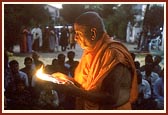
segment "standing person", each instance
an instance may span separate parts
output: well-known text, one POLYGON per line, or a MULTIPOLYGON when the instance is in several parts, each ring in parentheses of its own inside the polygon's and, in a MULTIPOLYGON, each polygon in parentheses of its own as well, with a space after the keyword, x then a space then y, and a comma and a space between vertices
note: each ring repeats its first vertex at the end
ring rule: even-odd
POLYGON ((52 74, 55 76, 63 76, 70 80, 74 81, 74 85, 67 81, 65 84, 55 84, 55 89, 63 88, 68 94, 76 96, 76 109, 93 110, 109 109, 122 110, 128 110, 132 109, 131 104, 137 99, 138 93, 138 88, 136 71, 133 59, 125 46, 120 43, 116 41, 111 40, 106 31, 103 22, 102 18, 95 12, 86 12, 81 15, 76 19, 74 24, 75 34, 75 39, 80 46, 84 49, 84 52, 80 62, 75 71, 74 79, 66 76, 66 75, 59 73, 52 74))
POLYGON ((55 43, 56 51, 59 52, 59 32, 56 28, 55 30, 55 43))
POLYGON ((20 45, 21 46, 20 50, 21 48, 21 53, 26 53, 27 51, 27 39, 28 31, 27 27, 24 27, 23 31, 22 32, 22 37, 20 45))
POLYGON ((142 51, 145 49, 146 42, 146 38, 147 34, 145 28, 141 33, 140 38, 138 44, 138 48, 141 52, 142 51))
POLYGON ((68 32, 66 28, 65 29, 65 25, 61 30, 61 34, 60 41, 61 49, 62 51, 66 51, 66 49, 68 45, 68 32))
POLYGON ((28 52, 31 53, 32 52, 32 48, 33 36, 31 32, 31 30, 32 29, 28 28, 27 40, 27 44, 28 52))
POLYGON ((49 51, 49 43, 50 31, 48 26, 47 26, 44 31, 43 38, 43 47, 42 51, 47 52, 49 51))
POLYGON ((141 42, 143 31, 141 31, 137 36, 138 40, 137 45, 137 49, 140 50, 141 50, 141 42))
POLYGON ((73 28, 70 28, 69 34, 70 32, 69 37, 70 49, 75 49, 76 45, 76 41, 75 41, 73 28))
POLYGON ((42 45, 42 31, 40 27, 38 26, 40 25, 36 25, 36 27, 32 29, 31 33, 33 34, 33 50, 38 51, 39 51, 42 45))
POLYGON ((55 31, 53 26, 51 26, 50 29, 49 38, 49 42, 50 52, 54 52, 56 41, 55 31))

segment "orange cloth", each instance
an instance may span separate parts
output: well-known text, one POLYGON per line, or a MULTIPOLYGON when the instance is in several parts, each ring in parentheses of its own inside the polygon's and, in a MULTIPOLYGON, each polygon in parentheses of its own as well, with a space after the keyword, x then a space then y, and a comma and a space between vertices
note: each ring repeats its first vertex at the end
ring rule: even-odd
POLYGON ((21 40, 22 40, 20 45, 21 47, 21 51, 22 53, 26 53, 27 51, 27 37, 28 31, 29 30, 25 29, 23 31, 23 36, 21 40))
MULTIPOLYGON (((138 95, 138 89, 136 73, 134 63, 132 58, 129 52, 125 46, 118 42, 110 39, 110 38, 105 32, 103 36, 99 41, 98 41, 95 47, 92 51, 84 51, 81 61, 76 69, 74 79, 80 84, 83 89, 91 91, 96 91, 96 92, 100 91, 101 86, 104 79, 112 70, 118 63, 121 63, 132 68, 132 88, 130 94, 130 98, 129 102, 131 103, 136 100, 136 99, 138 95)), ((86 101, 82 104, 84 104, 84 108, 82 109, 96 109, 100 108, 95 104, 91 104, 91 102, 86 101)))

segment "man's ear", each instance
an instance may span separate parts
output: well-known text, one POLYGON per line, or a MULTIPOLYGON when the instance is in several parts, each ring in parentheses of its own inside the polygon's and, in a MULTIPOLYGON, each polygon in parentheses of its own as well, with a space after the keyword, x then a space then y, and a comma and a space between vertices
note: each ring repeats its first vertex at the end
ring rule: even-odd
POLYGON ((96 39, 97 29, 95 28, 91 28, 91 38, 92 40, 96 39))

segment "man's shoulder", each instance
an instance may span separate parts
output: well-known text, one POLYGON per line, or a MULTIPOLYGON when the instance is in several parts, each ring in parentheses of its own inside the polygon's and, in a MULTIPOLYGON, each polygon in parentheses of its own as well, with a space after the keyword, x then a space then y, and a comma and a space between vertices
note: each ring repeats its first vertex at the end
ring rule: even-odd
POLYGON ((153 77, 159 78, 159 76, 156 72, 152 72, 151 75, 153 77))
POLYGON ((127 76, 127 77, 131 75, 130 73, 131 73, 130 69, 128 67, 121 63, 119 63, 109 72, 108 76, 118 76, 119 79, 119 76, 127 76))
POLYGON ((156 81, 155 84, 162 84, 163 83, 163 79, 159 77, 156 81))
POLYGON ((38 64, 42 64, 43 65, 44 64, 43 61, 39 60, 37 60, 36 63, 38 64))
POLYGON ((149 85, 149 82, 147 80, 143 79, 142 80, 142 85, 146 85, 145 86, 149 85))
POLYGON ((24 72, 22 71, 21 71, 19 71, 20 76, 23 77, 28 75, 24 72))
POLYGON ((21 68, 20 71, 25 72, 26 70, 25 66, 24 68, 21 68))

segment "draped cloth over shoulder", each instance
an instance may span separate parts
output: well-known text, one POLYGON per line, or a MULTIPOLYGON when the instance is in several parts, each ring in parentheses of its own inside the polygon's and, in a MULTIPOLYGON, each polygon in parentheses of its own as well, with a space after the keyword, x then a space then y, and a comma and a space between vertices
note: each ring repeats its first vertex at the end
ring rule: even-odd
MULTIPOLYGON (((102 84, 102 82, 107 75, 108 75, 110 71, 112 71, 115 66, 120 63, 121 63, 131 68, 132 70, 132 82, 130 94, 130 98, 128 102, 131 103, 135 101, 137 97, 138 93, 138 89, 136 73, 134 63, 130 54, 126 47, 120 43, 116 41, 110 39, 110 37, 106 34, 108 33, 104 33, 102 37, 97 43, 94 49, 90 51, 84 51, 81 61, 78 66, 75 72, 75 79, 81 86, 81 88, 86 89, 84 90, 99 92, 102 84)), ((95 109, 99 109, 99 105, 85 100, 80 100, 77 100, 77 109, 95 109)))

